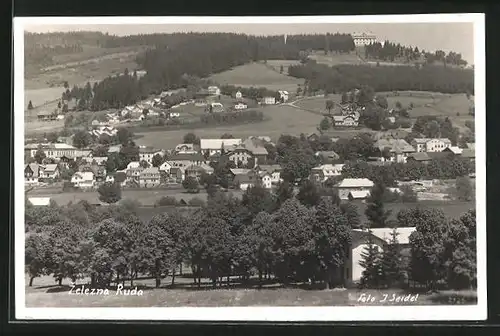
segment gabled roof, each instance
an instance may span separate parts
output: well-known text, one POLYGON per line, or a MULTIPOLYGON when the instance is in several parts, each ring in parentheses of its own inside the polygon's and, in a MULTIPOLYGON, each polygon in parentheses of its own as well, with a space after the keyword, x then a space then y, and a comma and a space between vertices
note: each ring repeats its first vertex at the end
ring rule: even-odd
POLYGON ((25 166, 25 169, 29 167, 33 173, 34 176, 38 176, 39 174, 39 165, 36 163, 30 163, 25 166))
POLYGON ((353 199, 363 199, 367 198, 370 194, 370 191, 368 190, 354 190, 349 193, 353 199))
POLYGON ((139 153, 154 153, 162 151, 160 149, 156 149, 152 147, 139 147, 139 153))
MULTIPOLYGON (((409 244, 409 238, 412 233, 417 229, 414 227, 401 227, 396 229, 397 235, 396 237, 399 244, 405 245, 409 244)), ((388 243, 392 237, 391 235, 394 229, 392 228, 374 228, 370 230, 374 236, 388 243)), ((369 231, 365 229, 352 229, 356 232, 368 233, 369 231)))
POLYGON ((315 153, 316 156, 320 156, 324 158, 325 159, 338 159, 339 157, 339 156, 336 152, 332 151, 319 151, 315 153))
POLYGON ((151 167, 144 169, 140 174, 141 176, 146 175, 159 175, 160 173, 158 167, 151 167))
POLYGON ((201 162, 206 160, 204 156, 198 153, 188 154, 190 153, 177 153, 168 159, 167 161, 182 161, 197 162, 201 162))
POLYGON ((208 149, 215 150, 220 150, 223 145, 225 149, 242 143, 242 139, 200 139, 200 148, 204 150, 208 149))
POLYGON ((58 166, 57 164, 47 164, 46 166, 45 164, 44 171, 47 172, 51 172, 56 170, 58 166))
POLYGON ((408 158, 411 158, 417 161, 427 161, 431 160, 431 157, 425 152, 416 152, 409 155, 408 158))
POLYGON ((77 172, 73 175, 72 180, 73 178, 73 177, 78 176, 82 179, 86 181, 92 181, 94 178, 94 173, 92 172, 77 172))
POLYGON ((455 154, 456 155, 458 155, 462 153, 462 149, 457 146, 452 146, 445 148, 443 151, 451 152, 455 154))
POLYGON ((258 165, 258 167, 260 171, 264 171, 271 174, 276 171, 281 172, 282 169, 280 165, 276 164, 272 165, 258 165))
POLYGON ((389 148, 390 152, 401 153, 408 153, 413 152, 416 150, 409 144, 403 139, 398 139, 390 138, 388 139, 380 139, 375 142, 374 147, 376 147, 381 151, 385 150, 383 149, 385 148, 389 148))
POLYGON ((46 206, 50 205, 50 197, 30 197, 32 198, 28 198, 28 201, 34 206, 46 206))
POLYGON ((238 168, 229 169, 233 175, 248 175, 248 173, 252 170, 250 169, 238 168))
POLYGON ((336 186, 341 187, 347 188, 350 187, 365 187, 369 188, 373 187, 374 183, 370 180, 366 178, 345 178, 336 186))

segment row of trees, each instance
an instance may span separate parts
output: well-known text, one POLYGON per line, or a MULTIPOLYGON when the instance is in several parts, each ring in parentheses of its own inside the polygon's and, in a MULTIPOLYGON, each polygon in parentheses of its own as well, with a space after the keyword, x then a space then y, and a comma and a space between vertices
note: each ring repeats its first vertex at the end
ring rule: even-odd
POLYGON ((375 182, 382 182, 386 185, 391 186, 396 186, 396 181, 403 181, 407 179, 412 180, 439 179, 453 179, 463 176, 467 176, 475 171, 475 164, 466 159, 453 156, 449 158, 432 159, 428 164, 414 161, 410 161, 406 163, 393 163, 389 165, 372 165, 364 161, 350 161, 343 167, 342 174, 342 178, 367 178, 375 182))
POLYGON ((449 68, 431 65, 420 68, 412 66, 381 66, 375 67, 367 65, 338 65, 330 67, 310 61, 305 64, 288 66, 288 74, 293 77, 306 79, 309 92, 321 91, 328 93, 339 93, 346 92, 364 85, 371 86, 376 92, 399 91, 411 90, 416 91, 430 91, 448 93, 474 93, 474 71, 469 69, 449 68))
MULTIPOLYGON (((241 200, 217 191, 208 198, 207 204, 194 213, 182 214, 176 211, 157 215, 146 225, 137 217, 137 204, 129 202, 103 207, 93 207, 83 201, 63 207, 39 208, 30 206, 26 210, 26 224, 29 232, 26 241, 26 266, 31 278, 44 274, 53 274, 56 279, 90 277, 93 285, 99 287, 130 280, 131 287, 140 274, 155 278, 157 287, 161 286, 161 280, 167 274, 172 275, 172 284, 179 264, 186 264, 191 268, 195 285, 201 287, 201 278, 210 278, 214 287, 222 283, 222 277, 239 276, 249 285, 254 274, 258 276, 260 286, 269 278, 282 283, 313 281, 326 287, 346 285, 344 269, 348 258, 354 224, 353 204, 339 204, 337 198, 325 195, 312 207, 300 203, 289 189, 281 188, 273 194, 262 188, 257 187, 248 189, 241 200)), ((411 260, 408 270, 412 279, 431 286, 444 279, 450 287, 468 288, 475 282, 475 212, 470 212, 459 220, 449 221, 439 209, 408 209, 398 215, 397 221, 404 225, 416 226, 416 231, 411 237, 411 260)), ((373 199, 366 210, 368 226, 378 227, 387 223, 387 212, 373 199)), ((366 281, 372 265, 366 256, 367 270, 361 284, 376 288, 382 284, 366 281)), ((407 269, 397 252, 391 261, 402 270, 407 269)), ((389 277, 392 286, 397 277, 389 277)))
POLYGON ((407 61, 419 60, 423 52, 419 51, 418 47, 413 48, 411 47, 404 46, 398 43, 397 44, 389 41, 385 41, 384 43, 377 42, 371 43, 364 47, 365 57, 368 58, 372 58, 385 61, 393 61, 399 58, 403 58, 407 61))

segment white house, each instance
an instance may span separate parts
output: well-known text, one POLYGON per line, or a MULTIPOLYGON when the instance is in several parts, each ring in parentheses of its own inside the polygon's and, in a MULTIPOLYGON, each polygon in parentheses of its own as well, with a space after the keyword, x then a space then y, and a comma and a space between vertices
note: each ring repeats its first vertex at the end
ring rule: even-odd
POLYGON ((247 104, 241 103, 242 102, 235 104, 234 107, 235 110, 242 110, 247 109, 248 105, 247 107, 247 104))
POLYGON ((127 170, 138 168, 140 167, 140 162, 138 161, 133 161, 131 162, 127 165, 126 171, 127 170))
POLYGON ((237 91, 235 95, 236 100, 237 99, 241 99, 242 97, 242 93, 239 91, 237 91))
POLYGON ((312 176, 315 181, 320 182, 324 182, 329 179, 328 178, 332 177, 339 176, 341 175, 344 164, 325 164, 320 166, 312 168, 311 173, 312 176))
POLYGON ((93 172, 87 172, 89 171, 85 172, 77 172, 72 176, 71 181, 75 187, 82 188, 92 188, 94 185, 95 181, 93 172))
POLYGON ((336 188, 337 187, 340 199, 345 200, 349 199, 349 193, 353 191, 370 191, 374 184, 372 181, 366 178, 344 178, 341 182, 337 184, 336 188))
POLYGON ((58 177, 60 172, 57 164, 48 164, 44 166, 39 167, 41 168, 39 177, 44 178, 56 178, 58 177))
POLYGON ((372 43, 376 43, 377 41, 376 35, 369 33, 353 33, 351 35, 354 41, 355 46, 363 46, 368 45, 372 43))
POLYGON ((445 149, 452 146, 452 144, 450 140, 446 138, 417 138, 412 141, 413 146, 417 152, 441 152, 445 149))
POLYGON ((211 95, 220 95, 221 93, 220 89, 216 86, 209 86, 208 89, 208 93, 211 95))
POLYGON ((164 162, 158 167, 160 172, 163 172, 170 173, 170 168, 171 170, 172 166, 169 162, 164 162))
POLYGON ((148 162, 150 164, 152 164, 152 160, 155 155, 159 155, 163 157, 164 153, 162 150, 153 148, 153 147, 152 147, 143 146, 139 147, 139 160, 148 162))
POLYGON ((222 148, 226 149, 230 149, 241 144, 242 144, 242 139, 200 139, 200 149, 203 154, 213 155, 217 153, 220 153, 222 148))
POLYGON ((289 98, 289 94, 288 91, 284 91, 280 90, 278 92, 280 96, 280 100, 283 102, 287 102, 289 98))
MULTIPOLYGON (((352 232, 351 246, 348 261, 346 264, 345 273, 346 281, 348 285, 353 285, 360 282, 364 268, 359 264, 362 259, 362 255, 369 246, 369 238, 370 234, 368 230, 358 229, 353 229, 352 232)), ((375 228, 371 230, 372 240, 377 249, 382 252, 391 238, 392 228, 375 228)), ((415 227, 402 227, 396 229, 398 243, 403 256, 409 248, 409 236, 415 231, 415 227)))
POLYGON ((267 96, 269 97, 264 97, 263 102, 263 104, 267 105, 271 105, 276 104, 276 100, 275 97, 273 97, 267 96))
POLYGON ((267 189, 271 189, 273 184, 271 174, 268 174, 270 173, 263 171, 265 172, 260 172, 259 175, 260 178, 262 183, 262 186, 267 189))
POLYGON ((276 184, 282 181, 281 177, 281 173, 282 169, 280 165, 274 164, 276 165, 257 165, 256 170, 260 173, 264 172, 269 174, 270 178, 272 184, 276 184))

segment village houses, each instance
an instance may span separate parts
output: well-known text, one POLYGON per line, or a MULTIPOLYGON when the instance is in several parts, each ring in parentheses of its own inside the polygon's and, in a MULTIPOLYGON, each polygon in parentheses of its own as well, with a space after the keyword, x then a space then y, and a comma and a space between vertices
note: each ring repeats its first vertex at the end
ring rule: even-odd
POLYGON ((374 147, 378 149, 382 156, 387 150, 388 157, 382 157, 383 160, 394 162, 402 163, 406 162, 407 158, 411 153, 415 152, 415 149, 403 139, 397 139, 391 138, 385 139, 383 138, 378 140, 374 143, 374 147))
POLYGON ((198 153, 194 154, 190 154, 178 153, 168 158, 164 163, 165 163, 171 167, 169 168, 179 168, 184 170, 187 167, 191 165, 199 165, 206 162, 206 160, 204 156, 198 153))
POLYGON ((282 170, 281 166, 276 164, 272 165, 260 165, 260 164, 256 167, 256 171, 260 173, 265 173, 269 174, 271 183, 273 185, 275 185, 282 181, 281 174, 282 170))

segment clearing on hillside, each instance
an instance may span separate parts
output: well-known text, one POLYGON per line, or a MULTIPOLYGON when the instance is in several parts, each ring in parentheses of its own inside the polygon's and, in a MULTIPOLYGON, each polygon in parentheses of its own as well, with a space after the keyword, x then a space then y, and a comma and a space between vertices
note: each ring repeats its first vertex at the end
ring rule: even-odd
POLYGON ((314 52, 308 56, 309 59, 314 60, 318 63, 325 64, 329 66, 333 66, 343 64, 365 64, 362 58, 359 57, 356 52, 344 53, 337 53, 339 54, 333 52, 326 55, 322 52, 318 51, 314 52))
POLYGON ((304 80, 295 78, 282 74, 263 64, 259 63, 249 63, 224 72, 212 75, 210 79, 222 85, 231 85, 245 87, 265 87, 271 90, 286 90, 291 92, 295 92, 298 85, 302 84, 304 80))

